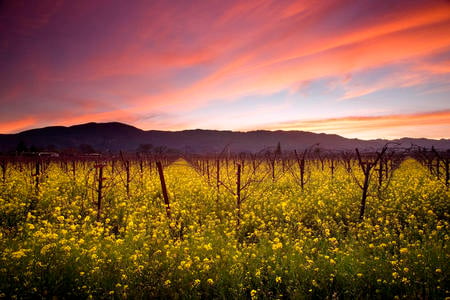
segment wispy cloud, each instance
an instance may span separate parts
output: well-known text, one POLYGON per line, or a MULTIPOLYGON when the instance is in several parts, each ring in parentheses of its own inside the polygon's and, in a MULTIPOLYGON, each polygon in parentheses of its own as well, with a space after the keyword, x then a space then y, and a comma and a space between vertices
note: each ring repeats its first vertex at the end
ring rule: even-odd
MULTIPOLYGON (((394 70, 386 74, 376 76, 372 76, 370 81, 362 82, 359 78, 347 80, 341 84, 346 93, 337 100, 345 100, 357 98, 387 89, 396 89, 420 86, 424 86, 428 90, 427 86, 439 84, 450 84, 450 76, 450 60, 436 60, 432 63, 425 59, 418 62, 414 62, 395 68, 394 64, 394 70)), ((431 90, 436 90, 434 86, 431 90)))
POLYGON ((27 118, 6 122, 1 122, 0 125, 0 132, 6 134, 10 133, 14 133, 28 129, 29 129, 36 125, 36 119, 32 117, 27 117, 27 118))
POLYGON ((397 138, 404 137, 405 128, 413 130, 406 130, 420 132, 421 127, 432 128, 433 132, 429 132, 427 137, 440 138, 448 137, 448 133, 450 129, 450 110, 444 110, 442 111, 430 112, 411 114, 395 114, 375 116, 351 116, 336 118, 305 120, 294 120, 272 124, 268 124, 263 128, 272 129, 297 130, 341 134, 351 137, 372 138, 381 138, 385 137, 390 138, 394 137, 397 138), (386 132, 390 132, 388 136, 382 134, 386 132), (374 136, 374 131, 378 132, 374 136))
MULTIPOLYGON (((239 99, 250 96, 271 95, 280 91, 295 90, 305 82, 311 83, 326 78, 347 77, 352 79, 339 85, 343 92, 341 100, 364 96, 381 90, 404 88, 428 84, 437 76, 448 78, 450 45, 450 5, 445 1, 398 1, 391 3, 363 0, 356 3, 346 0, 328 0, 315 3, 307 1, 173 1, 169 2, 156 0, 111 5, 98 1, 82 1, 75 4, 69 1, 44 1, 28 6, 12 5, 0 13, 0 61, 2 65, 0 72, 0 103, 9 109, 0 110, 0 124, 33 116, 39 124, 52 124, 64 122, 125 120, 149 129, 176 123, 189 127, 189 123, 174 120, 162 123, 153 119, 143 120, 140 116, 147 114, 164 113, 174 116, 203 108, 214 102, 233 103, 239 111, 239 99), (373 82, 357 82, 355 75, 364 72, 370 73, 383 68, 392 68, 392 72, 379 77, 373 82), (89 99, 89 105, 82 105, 71 99, 89 99), (35 100, 46 105, 34 105, 35 100)), ((246 123, 260 123, 257 113, 245 117, 246 123)), ((331 98, 329 105, 342 105, 331 98)), ((230 125, 225 117, 222 127, 230 125)), ((277 105, 273 102, 267 109, 277 105)))

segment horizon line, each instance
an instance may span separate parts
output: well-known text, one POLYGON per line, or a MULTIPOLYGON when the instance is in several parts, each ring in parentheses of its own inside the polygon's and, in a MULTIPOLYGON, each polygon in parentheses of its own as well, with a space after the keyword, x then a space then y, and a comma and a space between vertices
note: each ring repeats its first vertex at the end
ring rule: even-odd
POLYGON ((422 139, 439 141, 444 140, 450 140, 450 136, 449 138, 444 137, 438 138, 417 137, 405 136, 398 138, 385 138, 381 137, 368 139, 351 137, 347 137, 341 134, 333 133, 322 132, 318 132, 296 129, 260 129, 244 130, 222 129, 193 128, 189 129, 168 130, 156 129, 150 129, 146 130, 130 124, 124 122, 116 121, 103 122, 95 121, 89 122, 70 125, 52 125, 32 128, 12 133, 0 133, 0 135, 16 135, 28 132, 28 131, 39 130, 50 128, 59 127, 64 128, 68 128, 92 124, 100 125, 105 124, 118 124, 131 127, 145 132, 154 131, 165 132, 169 132, 176 133, 174 132, 195 131, 210 131, 225 132, 240 133, 263 132, 299 132, 315 134, 319 135, 336 136, 351 140, 370 141, 375 141, 379 140, 392 141, 406 139, 414 139, 418 140, 422 139))

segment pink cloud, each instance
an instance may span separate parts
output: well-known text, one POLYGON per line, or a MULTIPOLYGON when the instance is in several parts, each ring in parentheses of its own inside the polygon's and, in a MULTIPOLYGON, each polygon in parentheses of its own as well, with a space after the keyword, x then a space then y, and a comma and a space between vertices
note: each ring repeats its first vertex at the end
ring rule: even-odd
POLYGON ((412 67, 393 72, 378 79, 374 78, 369 82, 363 84, 359 83, 355 84, 348 80, 343 86, 345 90, 345 94, 337 100, 347 100, 356 98, 387 89, 396 89, 429 84, 431 82, 436 83, 440 81, 435 78, 436 73, 434 70, 426 69, 422 69, 422 71, 413 71, 418 68, 412 65, 412 67))
POLYGON ((36 125, 36 119, 33 117, 27 117, 27 118, 6 122, 0 122, 0 132, 5 134, 10 133, 15 133, 23 130, 28 129, 35 125, 36 125))
MULTIPOLYGON (((407 70, 381 79, 368 86, 352 86, 352 80, 342 84, 346 87, 344 100, 388 88, 406 87, 427 83, 433 74, 446 74, 450 71, 446 64, 425 59, 450 50, 450 6, 446 1, 408 2, 392 5, 369 1, 356 4, 343 0, 314 3, 306 1, 231 1, 225 2, 205 1, 143 2, 128 6, 126 12, 120 4, 116 7, 89 1, 78 6, 66 1, 58 5, 44 4, 24 17, 9 20, 31 38, 20 41, 11 34, 4 45, 20 50, 11 57, 16 60, 0 76, 0 80, 8 83, 0 95, 3 103, 19 102, 28 103, 33 99, 44 99, 50 108, 67 100, 69 109, 59 108, 60 114, 33 107, 37 120, 44 123, 120 120, 138 122, 142 113, 165 112, 181 112, 199 108, 213 100, 234 101, 240 97, 252 95, 265 95, 298 88, 303 83, 323 78, 340 76, 402 63, 408 66, 407 70), (81 104, 69 99, 92 99, 90 104, 81 104)), ((31 113, 22 106, 23 111, 16 110, 17 120, 22 119, 31 113)), ((8 31, 0 28, 0 34, 8 31)), ((156 124, 149 121, 148 126, 156 124)))
POLYGON ((343 134, 344 136, 366 138, 375 138, 379 137, 396 138, 405 137, 405 129, 416 133, 415 136, 434 138, 449 138, 448 133, 450 129, 450 110, 443 110, 443 111, 419 113, 415 114, 396 114, 376 116, 350 116, 346 117, 308 120, 302 120, 282 122, 274 124, 267 124, 264 128, 276 130, 299 130, 319 132, 343 134))
POLYGON ((450 22, 446 22, 424 27, 420 27, 363 40, 359 42, 335 48, 309 56, 290 60, 286 58, 281 62, 276 64, 260 66, 251 70, 239 69, 240 65, 245 59, 238 58, 233 65, 225 66, 225 72, 221 69, 207 77, 188 87, 180 90, 174 90, 161 94, 148 97, 144 96, 136 100, 140 107, 146 102, 155 107, 165 107, 169 105, 181 105, 189 95, 190 105, 205 103, 210 99, 231 99, 245 95, 254 94, 270 94, 303 81, 365 70, 406 60, 424 57, 450 47, 450 22))

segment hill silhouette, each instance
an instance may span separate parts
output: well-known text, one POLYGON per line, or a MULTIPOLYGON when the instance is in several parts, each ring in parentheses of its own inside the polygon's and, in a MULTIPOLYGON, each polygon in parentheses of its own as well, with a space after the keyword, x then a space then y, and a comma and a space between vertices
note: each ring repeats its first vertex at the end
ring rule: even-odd
MULTIPOLYGON (((279 142, 283 150, 304 149, 313 145, 318 144, 320 148, 331 150, 352 150, 356 147, 363 149, 373 149, 381 147, 389 141, 385 139, 369 140, 349 139, 333 134, 322 134, 300 131, 270 131, 262 130, 243 132, 208 130, 158 131, 154 130, 145 131, 123 123, 113 122, 109 123, 89 123, 67 127, 61 126, 55 126, 29 130, 14 134, 0 134, 0 152, 10 152, 15 150, 19 144, 37 149, 52 150, 79 149, 84 146, 89 146, 93 151, 102 152, 135 151, 139 148, 149 148, 162 147, 176 150, 181 152, 198 153, 219 153, 227 146, 232 152, 257 152, 266 148, 275 147, 279 142)), ((402 147, 408 147, 415 145, 429 148, 433 146, 438 149, 450 149, 450 139, 435 140, 429 139, 403 138, 391 141, 402 147)))

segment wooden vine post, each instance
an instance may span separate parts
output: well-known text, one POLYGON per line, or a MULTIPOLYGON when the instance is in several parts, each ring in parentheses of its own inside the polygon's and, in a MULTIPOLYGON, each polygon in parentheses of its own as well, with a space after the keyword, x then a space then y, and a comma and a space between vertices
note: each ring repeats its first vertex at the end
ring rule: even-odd
POLYGON ((170 205, 167 189, 164 176, 163 169, 162 165, 160 161, 157 161, 156 164, 157 167, 162 189, 163 199, 166 206, 166 213, 168 218, 171 218, 170 205))
POLYGON ((333 156, 330 160, 331 162, 330 161, 331 165, 330 167, 331 171, 331 177, 334 178, 335 169, 335 167, 336 169, 335 164, 333 156))
POLYGON ((2 182, 5 183, 6 183, 6 177, 7 167, 8 161, 5 159, 0 161, 2 162, 0 163, 2 171, 2 182))
POLYGON ((361 221, 363 220, 366 206, 366 203, 368 192, 370 181, 371 173, 372 169, 376 166, 379 160, 382 160, 383 156, 387 149, 387 147, 384 147, 380 154, 377 151, 377 155, 374 161, 363 161, 359 151, 356 147, 356 151, 358 162, 363 172, 364 176, 364 180, 362 185, 358 184, 362 190, 361 202, 360 207, 359 220, 361 221))
POLYGON ((126 181, 125 186, 126 184, 126 190, 127 198, 130 198, 130 180, 131 182, 130 175, 130 161, 127 160, 123 163, 125 163, 126 175, 126 181))
POLYGON ((276 158, 274 157, 275 158, 271 159, 270 163, 271 163, 272 179, 273 182, 275 182, 275 168, 276 158))
POLYGON ((99 164, 94 167, 98 168, 97 187, 97 221, 100 221, 102 204, 103 192, 103 186, 104 188, 103 181, 104 181, 103 172, 104 165, 103 164, 99 164))
POLYGON ((35 164, 35 191, 38 196, 39 192, 39 188, 40 189, 39 185, 40 185, 41 167, 40 160, 38 159, 35 164))
POLYGON ((76 162, 74 158, 72 161, 72 173, 73 179, 75 182, 76 178, 76 162))
POLYGON ((220 163, 219 159, 216 159, 216 182, 217 196, 216 200, 217 202, 219 201, 220 185, 220 163))
POLYGON ((383 183, 383 177, 384 179, 383 172, 383 161, 384 160, 380 159, 379 164, 379 166, 377 170, 378 172, 378 188, 380 189, 383 183))
POLYGON ((139 157, 139 161, 140 177, 140 182, 143 183, 144 169, 144 163, 143 159, 139 157))
POLYGON ((206 167, 207 179, 209 185, 210 182, 210 169, 209 164, 209 160, 210 159, 206 160, 206 167))
POLYGON ((295 149, 294 152, 299 168, 300 174, 300 184, 302 192, 304 190, 305 180, 305 159, 307 152, 307 150, 304 151, 302 157, 300 158, 296 151, 295 149))
POLYGON ((449 165, 450 163, 450 158, 447 157, 445 160, 445 170, 446 174, 445 181, 446 186, 449 187, 450 175, 449 171, 450 171, 449 165))
POLYGON ((237 164, 237 170, 236 189, 236 197, 237 215, 237 224, 239 227, 240 223, 241 213, 240 214, 241 208, 241 165, 239 164, 237 164))

